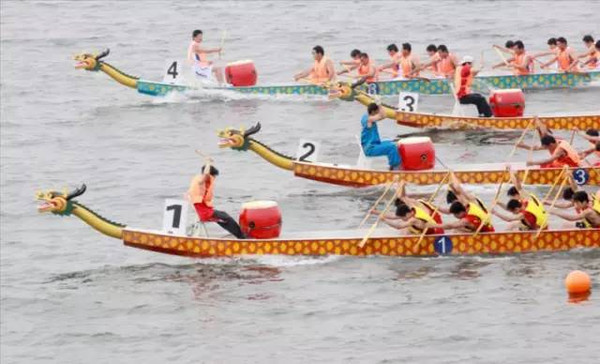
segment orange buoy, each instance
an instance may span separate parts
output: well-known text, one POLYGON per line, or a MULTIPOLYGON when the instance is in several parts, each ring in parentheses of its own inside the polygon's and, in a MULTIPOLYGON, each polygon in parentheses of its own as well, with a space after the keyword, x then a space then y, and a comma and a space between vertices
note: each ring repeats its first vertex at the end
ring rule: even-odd
POLYGON ((579 295, 589 293, 591 288, 591 280, 589 275, 582 271, 576 270, 569 273, 565 280, 565 285, 567 290, 570 295, 579 295))

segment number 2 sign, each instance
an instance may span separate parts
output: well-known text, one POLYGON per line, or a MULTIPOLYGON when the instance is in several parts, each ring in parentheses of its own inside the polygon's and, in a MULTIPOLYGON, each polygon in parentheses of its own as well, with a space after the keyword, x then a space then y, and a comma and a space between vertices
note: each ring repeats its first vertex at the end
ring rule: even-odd
POLYGON ((320 146, 320 144, 316 142, 302 139, 304 140, 300 140, 298 148, 296 155, 296 159, 301 162, 317 162, 320 146))
POLYGON ((164 208, 163 213, 163 231, 164 231, 170 234, 185 235, 187 223, 188 204, 186 201, 173 199, 166 199, 164 208))

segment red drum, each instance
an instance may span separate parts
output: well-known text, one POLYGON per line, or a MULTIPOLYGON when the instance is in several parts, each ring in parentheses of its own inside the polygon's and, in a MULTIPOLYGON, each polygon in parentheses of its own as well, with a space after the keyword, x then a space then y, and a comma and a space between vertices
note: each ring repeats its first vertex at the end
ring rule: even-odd
POLYGON ((282 223, 281 214, 278 204, 274 201, 251 201, 243 204, 239 218, 239 222, 241 229, 249 238, 258 239, 268 239, 280 237, 282 223))
POLYGON ((432 169, 435 165, 435 149, 430 137, 410 137, 408 138, 400 139, 398 142, 398 151, 402 160, 403 169, 408 170, 419 170, 432 169))
POLYGON ((523 116, 525 105, 525 99, 522 90, 518 89, 507 89, 503 90, 495 90, 490 93, 490 106, 495 117, 519 117, 523 116))
POLYGON ((243 61, 239 61, 227 64, 225 71, 226 78, 227 82, 233 86, 254 86, 257 81, 257 73, 253 61, 249 60, 245 60, 243 61))

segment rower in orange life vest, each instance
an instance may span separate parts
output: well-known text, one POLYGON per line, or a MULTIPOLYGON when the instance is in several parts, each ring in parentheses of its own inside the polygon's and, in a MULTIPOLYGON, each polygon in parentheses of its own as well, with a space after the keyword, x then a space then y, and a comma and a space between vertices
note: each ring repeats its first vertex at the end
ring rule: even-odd
MULTIPOLYGON (((542 63, 541 61, 537 60, 538 57, 542 57, 552 55, 550 56, 555 56, 558 54, 559 50, 557 46, 557 42, 556 38, 552 37, 548 39, 547 43, 549 50, 544 52, 537 53, 532 55, 531 58, 535 61, 542 63)), ((555 61, 545 68, 549 68, 552 70, 558 70, 558 63, 555 61)))
POLYGON ((486 232, 494 232, 495 230, 491 222, 491 218, 487 208, 480 199, 464 190, 456 177, 452 173, 451 178, 450 189, 447 195, 447 202, 451 204, 449 208, 438 206, 438 211, 447 214, 451 214, 459 221, 439 224, 427 224, 427 227, 447 229, 454 229, 463 232, 476 232, 483 223, 483 227, 478 231, 485 233, 486 232))
POLYGON ((476 105, 480 117, 492 117, 492 112, 490 106, 485 98, 480 94, 471 92, 470 87, 474 77, 479 73, 479 70, 472 69, 473 58, 470 56, 464 56, 461 62, 461 66, 456 69, 455 76, 454 85, 457 98, 460 104, 472 104, 476 105))
POLYGON ((312 83, 321 84, 334 81, 336 76, 334 64, 332 60, 325 56, 324 48, 318 45, 312 48, 312 53, 314 60, 313 66, 307 70, 299 73, 294 76, 295 81, 305 78, 309 76, 312 83))
POLYGON ((588 69, 594 70, 600 67, 600 60, 598 60, 598 54, 597 45, 600 44, 600 41, 595 44, 594 39, 591 35, 585 35, 582 40, 586 48, 586 51, 575 58, 578 60, 584 58, 589 58, 584 64, 588 69))
MULTIPOLYGON (((512 68, 515 75, 527 75, 533 73, 534 69, 533 64, 533 59, 529 56, 525 50, 524 43, 518 39, 514 44, 512 50, 513 50, 513 54, 511 58, 507 59, 508 66, 512 68)), ((493 69, 498 68, 507 65, 503 62, 500 63, 495 65, 494 64, 493 69)))
POLYGON ((536 125, 540 138, 541 146, 532 146, 522 142, 516 145, 519 148, 537 151, 542 150, 546 150, 550 153, 550 157, 546 159, 537 161, 527 161, 527 166, 538 165, 542 168, 560 168, 565 166, 572 167, 579 167, 581 163, 581 160, 576 150, 565 140, 561 140, 557 141, 545 124, 536 119, 536 125))
POLYGON ((351 66, 337 73, 339 75, 350 72, 355 69, 357 69, 358 76, 354 76, 360 80, 357 82, 361 83, 364 82, 369 83, 378 82, 378 73, 377 69, 374 64, 366 53, 361 53, 360 58, 360 64, 351 66))
POLYGON ((394 44, 390 44, 387 48, 388 54, 390 58, 390 62, 378 67, 377 71, 382 72, 387 69, 391 69, 390 73, 391 73, 392 78, 396 78, 400 76, 400 66, 399 66, 401 59, 402 55, 399 51, 398 47, 394 44))
POLYGON ((558 67, 559 71, 563 72, 567 72, 571 71, 575 72, 579 71, 577 65, 572 66, 576 59, 573 53, 572 48, 568 47, 567 40, 563 37, 558 37, 557 40, 557 47, 558 51, 556 56, 549 61, 541 65, 541 68, 544 69, 554 62, 558 62, 558 67))
POLYGON ((353 49, 350 54, 351 60, 345 61, 341 61, 339 62, 341 66, 345 68, 351 66, 359 65, 360 63, 360 56, 362 52, 361 51, 357 49, 353 49))
POLYGON ((439 45, 437 48, 437 55, 431 58, 430 62, 424 64, 419 67, 420 70, 425 70, 430 68, 428 67, 433 67, 434 71, 433 71, 436 76, 446 78, 450 78, 454 76, 456 69, 459 65, 456 57, 454 54, 450 53, 446 45, 439 45))
POLYGON ((600 228, 600 191, 597 192, 595 197, 591 201, 587 192, 583 191, 578 191, 573 196, 573 203, 576 209, 577 213, 573 215, 563 212, 557 209, 551 209, 549 213, 569 221, 580 222, 583 223, 575 225, 582 228, 600 228))
POLYGON ((593 166, 600 166, 600 132, 596 129, 589 129, 584 133, 579 132, 581 136, 585 139, 591 144, 591 148, 585 150, 580 153, 580 157, 583 161, 585 159, 590 155, 594 155, 596 160, 591 162, 585 161, 593 166))
POLYGON ((398 63, 402 78, 406 79, 419 76, 419 61, 417 56, 412 54, 412 48, 410 43, 403 43, 402 45, 401 56, 398 63))
POLYGON ((194 74, 197 76, 210 81, 211 72, 220 84, 224 83, 223 71, 221 67, 214 67, 212 61, 207 60, 207 54, 219 53, 223 50, 220 48, 206 48, 202 46, 203 36, 203 32, 200 30, 194 30, 192 34, 192 40, 188 46, 187 59, 191 66, 192 65, 194 74))
POLYGON ((440 57, 438 48, 433 44, 431 44, 426 47, 426 52, 429 58, 427 67, 422 65, 418 67, 418 71, 425 70, 429 72, 434 75, 438 75, 438 62, 440 61, 440 57))
POLYGON ((236 221, 225 212, 214 209, 213 204, 214 187, 216 178, 220 172, 215 167, 210 164, 209 158, 203 168, 203 173, 198 175, 194 176, 190 184, 187 195, 189 200, 193 205, 197 213, 199 220, 203 222, 217 222, 223 228, 239 239, 245 239, 245 236, 236 221))
POLYGON ((496 207, 491 212, 503 220, 511 223, 508 228, 510 230, 536 230, 548 228, 548 216, 542 203, 535 195, 524 190, 521 181, 514 172, 510 171, 511 179, 514 184, 509 190, 507 194, 510 199, 506 205, 498 201, 499 206, 512 214, 510 215, 503 215, 496 207))

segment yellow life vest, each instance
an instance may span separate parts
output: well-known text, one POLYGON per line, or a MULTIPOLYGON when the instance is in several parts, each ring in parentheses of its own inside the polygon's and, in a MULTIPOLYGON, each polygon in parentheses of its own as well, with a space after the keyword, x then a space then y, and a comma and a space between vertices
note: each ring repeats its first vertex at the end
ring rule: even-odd
POLYGON ((543 229, 547 226, 548 215, 543 205, 535 195, 530 193, 528 201, 527 206, 524 210, 534 215, 536 219, 536 225, 543 229))
MULTIPOLYGON (((415 212, 415 218, 420 220, 426 223, 436 224, 436 222, 426 211, 419 207, 413 207, 413 211, 415 212)), ((424 231, 412 225, 411 224, 408 228, 409 231, 414 234, 420 234, 424 231)))
POLYGON ((476 203, 471 202, 468 204, 467 213, 468 215, 472 215, 477 217, 483 222, 487 221, 486 225, 484 226, 491 226, 491 224, 489 220, 488 219, 489 213, 488 215, 487 209, 483 203, 478 197, 476 203))

